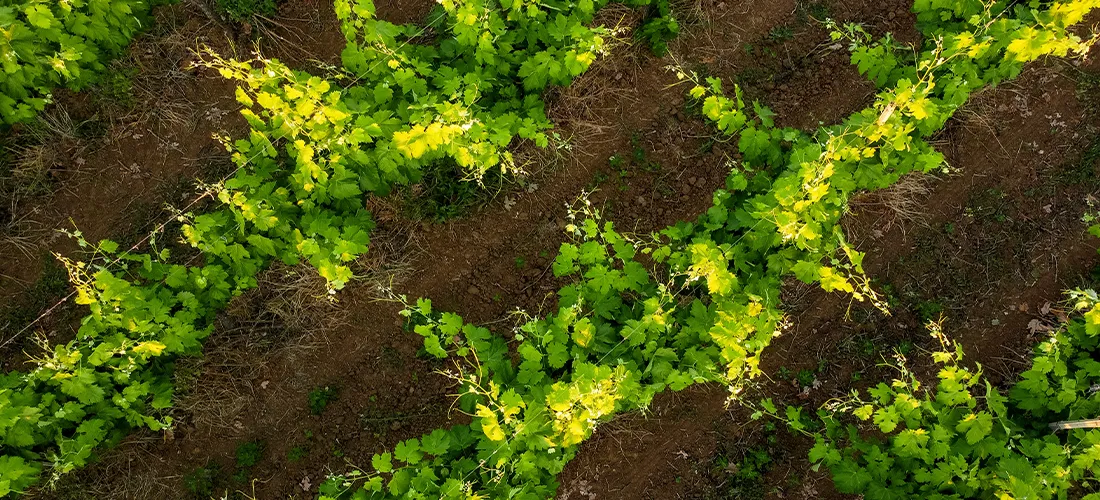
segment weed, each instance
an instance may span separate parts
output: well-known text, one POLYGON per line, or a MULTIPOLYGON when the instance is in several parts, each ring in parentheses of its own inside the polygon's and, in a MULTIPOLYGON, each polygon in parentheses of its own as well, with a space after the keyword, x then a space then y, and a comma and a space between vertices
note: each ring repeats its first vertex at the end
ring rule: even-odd
POLYGON ((923 300, 917 304, 916 311, 923 321, 931 321, 939 319, 945 310, 943 304, 935 300, 923 300))
POLYGON ((1058 184, 1065 186, 1081 186, 1096 187, 1100 182, 1100 175, 1097 175, 1097 166, 1100 162, 1100 134, 1093 136, 1078 161, 1067 164, 1060 169, 1056 176, 1058 184))
POLYGON ((514 264, 517 270, 518 269, 524 269, 526 265, 526 260, 521 257, 516 257, 514 260, 514 264))
POLYGON ((213 496, 217 477, 219 470, 217 464, 209 464, 205 466, 197 468, 183 477, 184 486, 194 497, 201 498, 210 498, 213 496))
POLYGON ((805 25, 812 20, 819 23, 824 22, 832 17, 832 13, 828 6, 824 2, 816 1, 805 3, 799 2, 797 7, 796 18, 799 24, 805 25))
POLYGON ((602 170, 596 172, 593 177, 592 182, 591 180, 586 188, 590 191, 594 190, 604 183, 610 178, 608 174, 602 170))
POLYGON ((50 192, 57 174, 72 166, 84 147, 78 125, 64 109, 59 108, 53 112, 44 113, 26 125, 22 132, 17 136, 5 139, 6 149, 3 160, 0 164, 0 191, 6 198, 11 196, 13 207, 20 198, 44 194, 50 192))
POLYGON ((470 178, 452 159, 432 163, 424 168, 424 174, 419 183, 405 189, 406 209, 410 218, 441 223, 466 215, 472 210, 489 202, 498 191, 511 179, 499 169, 491 169, 480 179, 470 178))
POLYGON ((869 339, 864 339, 866 340, 861 341, 859 347, 859 353, 862 357, 866 358, 870 358, 874 356, 878 351, 877 344, 876 346, 875 342, 869 339))
POLYGON ((93 96, 100 108, 119 109, 126 111, 132 110, 137 104, 133 88, 133 78, 138 72, 137 68, 129 67, 125 68, 118 65, 112 65, 112 69, 104 75, 93 89, 93 96))
POLYGON ((259 441, 249 441, 238 446, 236 450, 236 464, 239 469, 246 469, 255 466, 262 458, 265 446, 263 442, 259 441))
POLYGON ((815 371, 808 369, 803 369, 798 372, 797 377, 798 384, 802 387, 811 387, 816 377, 815 371))
POLYGON ((714 464, 717 469, 727 476, 726 486, 722 492, 722 498, 731 499, 763 499, 766 495, 766 486, 763 478, 773 461, 770 451, 765 448, 756 448, 747 451, 739 461, 732 461, 726 456, 717 457, 714 464))
POLYGON ((296 462, 301 460, 308 456, 308 447, 304 445, 299 445, 289 450, 287 456, 288 461, 292 462, 296 462))
POLYGON ((313 389, 308 395, 308 404, 311 414, 316 415, 322 414, 326 408, 328 404, 338 397, 338 388, 327 387, 313 389))
POLYGON ((1011 200, 1007 193, 999 188, 994 187, 983 191, 972 197, 963 211, 966 215, 977 220, 1001 223, 1011 222, 1008 214, 1011 207, 1011 200))
POLYGON ((772 71, 765 68, 755 66, 751 66, 744 69, 735 75, 736 82, 744 86, 754 85, 773 80, 774 74, 772 71))
POLYGON ((790 40, 794 38, 794 32, 792 28, 786 25, 780 25, 772 28, 766 36, 766 40, 772 43, 782 43, 790 40))
POLYGON ((1100 110, 1100 73, 1086 72, 1082 72, 1077 82, 1076 91, 1078 99, 1082 104, 1087 114, 1095 116, 1100 110))
POLYGON ((219 12, 232 21, 240 23, 251 22, 255 22, 258 17, 272 17, 276 12, 276 0, 216 0, 215 4, 219 12))

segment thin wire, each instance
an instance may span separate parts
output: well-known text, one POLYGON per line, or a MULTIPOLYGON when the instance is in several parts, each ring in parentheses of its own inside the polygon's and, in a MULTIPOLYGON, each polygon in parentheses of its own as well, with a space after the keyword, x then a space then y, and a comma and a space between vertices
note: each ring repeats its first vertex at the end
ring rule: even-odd
MULTIPOLYGON (((0 348, 4 348, 46 317, 59 307, 72 298, 77 293, 75 289, 46 310, 20 330, 0 344, 0 348)), ((179 215, 173 215, 170 219, 161 223, 153 230, 123 253, 132 252, 164 230, 179 215)), ((253 156, 248 158, 229 173, 218 182, 222 184, 266 151, 262 150, 253 156)), ((369 73, 374 71, 383 61, 379 60, 354 78, 346 87, 353 86, 369 73)), ((409 40, 423 35, 429 28, 430 22, 426 24, 414 35, 403 41, 393 52, 399 51, 409 44, 409 40)), ((193 200, 179 212, 185 212, 199 202, 212 194, 211 190, 207 190, 202 194, 193 200)), ((102 267, 109 268, 121 261, 123 257, 121 255, 114 260, 102 267)), ((277 137, 273 143, 286 138, 289 131, 277 137)))

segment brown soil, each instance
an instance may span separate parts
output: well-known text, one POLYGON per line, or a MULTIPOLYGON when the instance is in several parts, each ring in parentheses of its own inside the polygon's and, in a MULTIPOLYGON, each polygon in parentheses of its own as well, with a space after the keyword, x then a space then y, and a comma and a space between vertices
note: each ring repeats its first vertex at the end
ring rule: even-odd
MULTIPOLYGON (((204 358, 180 363, 178 425, 169 435, 135 435, 42 498, 182 498, 197 472, 210 471, 217 487, 261 498, 308 498, 327 474, 370 463, 370 455, 438 427, 464 422, 452 407, 446 365, 418 357, 418 337, 402 331, 397 305, 380 286, 393 282, 394 293, 431 298, 437 307, 505 332, 513 325, 516 307, 534 314, 552 307, 557 285, 547 272, 564 227, 565 206, 585 190, 619 228, 644 233, 693 217, 710 206, 710 193, 722 185, 734 146, 712 140, 713 130, 684 108, 684 89, 665 67, 677 60, 685 67, 734 82, 775 110, 781 123, 804 128, 835 122, 869 104, 875 92, 813 18, 823 13, 916 43, 908 2, 758 0, 743 2, 698 1, 680 6, 685 31, 667 58, 655 59, 644 47, 621 45, 574 85, 547 98, 562 146, 545 152, 523 147, 516 154, 532 162, 524 187, 508 186, 471 215, 437 225, 411 218, 402 194, 369 202, 381 225, 359 270, 364 279, 350 285, 333 307, 315 299, 316 279, 306 270, 272 269, 260 289, 234 302, 221 319, 204 358), (242 443, 261 443, 261 461, 240 473, 235 455, 242 443), (316 415, 308 402, 327 388, 336 396, 316 415), (628 159, 621 170, 608 165, 613 154, 628 159)), ((1027 327, 1057 321, 1042 305, 1058 302, 1063 289, 1084 283, 1097 253, 1080 220, 1096 190, 1098 87, 1080 84, 1096 69, 1053 62, 1031 67, 1017 82, 980 94, 936 140, 954 169, 933 179, 905 181, 906 188, 862 196, 844 223, 858 248, 867 252, 867 271, 894 306, 890 318, 850 299, 794 284, 785 291, 793 326, 766 353, 762 395, 813 406, 862 382, 885 376, 874 364, 897 345, 928 346, 923 319, 944 313, 947 331, 1001 380, 1018 373, 1035 338, 1027 327), (803 370, 818 382, 807 390, 779 375, 803 370)), ((748 419, 744 408, 726 409, 724 388, 705 386, 660 396, 645 413, 622 416, 600 428, 561 477, 561 499, 820 497, 834 495, 826 477, 808 470, 805 441, 748 419), (771 457, 763 479, 746 479, 744 458, 762 449, 771 457)), ((83 166, 58 176, 56 193, 27 207, 41 227, 64 227, 71 218, 90 240, 127 233, 162 214, 140 219, 126 208, 192 199, 181 179, 219 176, 213 132, 239 130, 231 85, 203 72, 189 72, 161 101, 190 103, 190 127, 178 128, 155 120, 115 122, 101 146, 83 156, 83 166)), ((263 50, 304 69, 312 59, 335 63, 343 46, 329 0, 287 0, 263 50)), ((2 248, 0 299, 15 305, 42 273, 43 252, 22 255, 2 248)), ((178 18, 185 37, 229 51, 225 30, 183 5, 164 9, 160 16, 178 18)), ((432 2, 378 1, 380 17, 401 22, 421 20, 432 2)), ((100 110, 85 93, 66 97, 60 105, 74 114, 100 110)), ((51 315, 37 326, 62 339, 67 323, 51 315)), ((65 239, 43 238, 40 248, 67 253, 74 249, 65 239)), ((619 9, 605 13, 607 23, 638 21, 638 14, 619 9)))

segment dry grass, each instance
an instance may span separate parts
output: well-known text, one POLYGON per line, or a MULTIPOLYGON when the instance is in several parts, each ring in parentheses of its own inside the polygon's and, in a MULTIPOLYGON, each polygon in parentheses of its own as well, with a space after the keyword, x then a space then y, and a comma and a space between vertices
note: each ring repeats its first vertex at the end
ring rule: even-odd
POLYGON ((550 137, 549 146, 541 148, 529 141, 525 141, 512 149, 514 167, 523 181, 527 181, 533 178, 540 178, 546 173, 555 171, 574 160, 574 137, 562 137, 554 133, 550 137))
POLYGON ((240 424, 238 418, 251 402, 258 389, 253 383, 266 366, 278 355, 289 355, 316 348, 327 341, 327 333, 345 322, 345 315, 328 296, 326 282, 312 267, 305 264, 293 267, 277 264, 258 277, 259 286, 232 301, 226 312, 219 316, 214 333, 207 339, 203 357, 182 360, 178 363, 176 376, 177 398, 176 407, 185 415, 184 419, 200 428, 214 430, 237 429, 240 424))
POLYGON ((87 148, 87 143, 78 136, 78 126, 63 108, 54 107, 39 115, 36 120, 23 127, 7 148, 7 163, 0 166, 0 198, 6 206, 0 207, 0 248, 9 249, 28 255, 35 253, 45 230, 32 218, 35 214, 25 208, 27 200, 47 194, 54 190, 56 178, 68 170, 80 167, 80 158, 87 148))
POLYGON ((127 438, 116 447, 104 451, 99 460, 90 465, 63 476, 53 488, 47 486, 30 492, 25 496, 30 500, 42 499, 61 500, 82 500, 91 498, 108 499, 137 499, 170 498, 178 494, 171 477, 154 477, 148 473, 150 464, 165 461, 164 457, 152 452, 151 446, 162 439, 159 434, 140 432, 127 438))
POLYGON ((190 15, 186 10, 177 8, 156 10, 157 17, 151 30, 135 38, 125 57, 112 63, 115 72, 132 73, 129 91, 131 99, 130 106, 113 106, 106 103, 103 118, 113 124, 122 123, 138 126, 160 126, 163 130, 181 133, 193 130, 198 122, 197 111, 201 107, 188 98, 188 85, 197 77, 190 67, 192 48, 196 43, 194 32, 185 28, 190 15))
POLYGON ((607 31, 603 36, 605 43, 603 55, 588 70, 567 87, 553 89, 547 97, 547 114, 552 122, 580 132, 586 137, 603 134, 608 127, 601 125, 600 115, 617 106, 617 101, 637 102, 636 76, 641 66, 640 61, 649 54, 648 48, 633 39, 633 32, 641 23, 643 14, 641 10, 629 8, 621 4, 612 4, 600 11, 593 22, 593 26, 604 26, 607 31))
POLYGON ((851 200, 850 205, 857 209, 862 208, 882 213, 875 225, 884 233, 888 231, 897 223, 901 223, 903 228, 910 225, 918 225, 927 227, 928 214, 926 210, 927 200, 932 191, 931 184, 940 179, 933 175, 915 172, 901 177, 897 182, 885 189, 859 195, 851 200))
POLYGON ((355 281, 365 288, 373 298, 387 298, 394 287, 398 285, 412 273, 414 260, 423 252, 414 237, 418 222, 402 215, 403 211, 401 199, 395 195, 385 197, 372 196, 367 202, 367 208, 373 215, 378 225, 371 233, 371 239, 368 252, 357 260, 353 266, 355 281))
POLYGON ((29 218, 29 214, 24 214, 0 226, 0 255, 6 252, 2 249, 13 249, 30 258, 35 257, 50 230, 43 227, 42 224, 29 218))
POLYGON ((36 120, 23 129, 19 144, 12 146, 9 151, 12 159, 4 184, 9 187, 5 190, 20 198, 49 191, 53 177, 66 168, 85 146, 78 136, 77 125, 65 110, 58 107, 54 107, 38 116, 36 120))

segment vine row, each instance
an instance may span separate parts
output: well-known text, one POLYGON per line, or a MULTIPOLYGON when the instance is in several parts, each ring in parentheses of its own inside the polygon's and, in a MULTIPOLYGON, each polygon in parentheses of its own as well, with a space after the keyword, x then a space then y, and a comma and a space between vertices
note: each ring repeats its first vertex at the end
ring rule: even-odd
MULTIPOLYGON (((488 0, 443 0, 425 26, 397 25, 376 18, 371 0, 336 0, 335 9, 348 43, 343 53, 344 68, 335 68, 324 78, 288 68, 277 60, 231 61, 207 52, 204 63, 241 84, 236 94, 251 129, 246 138, 222 138, 237 167, 228 180, 210 188, 219 206, 209 213, 181 213, 183 241, 201 252, 202 266, 176 265, 167 249, 144 255, 120 250, 114 242, 79 243, 93 255, 90 263, 64 259, 79 303, 90 308, 72 342, 45 347, 28 372, 13 371, 0 376, 0 496, 24 492, 48 472, 50 482, 92 460, 98 447, 116 442, 136 427, 160 431, 171 426, 173 360, 199 354, 215 317, 233 297, 257 285, 255 277, 275 259, 291 264, 309 261, 328 282, 332 295, 354 277, 349 264, 367 251, 373 221, 364 207, 366 196, 421 179, 423 166, 432 162, 453 161, 475 178, 492 168, 514 169, 507 147, 522 139, 545 147, 550 126, 540 96, 551 85, 565 85, 585 71, 604 49, 603 28, 587 26, 607 0, 552 0, 535 3, 488 0)), ((625 0, 625 4, 637 7, 655 4, 645 38, 656 45, 676 31, 665 0, 625 0)))
POLYGON ((517 327, 514 345, 487 330, 465 323, 459 315, 435 311, 427 299, 408 304, 404 313, 432 356, 458 361, 450 376, 460 383, 458 405, 473 421, 400 442, 393 451, 374 455, 371 470, 356 470, 330 479, 321 489, 321 498, 549 498, 557 489, 557 476, 598 425, 617 413, 645 407, 658 392, 704 382, 725 382, 736 398, 744 381, 758 374, 759 356, 785 324, 779 299, 782 280, 789 276, 864 300, 877 300, 862 274, 862 255, 846 242, 839 222, 853 193, 887 187, 908 172, 933 170, 944 158, 923 139, 938 131, 973 91, 1017 75, 1025 63, 1046 55, 1084 54, 1091 44, 1068 30, 1099 4, 1092 1, 1055 2, 1032 8, 1010 2, 921 2, 915 4, 927 42, 919 55, 908 55, 888 38, 875 42, 854 26, 839 30, 834 37, 853 43, 853 63, 883 88, 873 106, 812 134, 774 126, 771 111, 755 102, 749 108, 735 86, 733 98, 724 95, 720 80, 679 72, 682 79, 695 83, 689 94, 724 135, 736 136, 743 161, 714 196, 712 207, 694 222, 682 222, 642 241, 619 233, 586 203, 574 208, 567 231, 576 241, 562 245, 553 266, 555 275, 574 279, 559 291, 557 311, 517 327), (651 270, 638 261, 640 253, 656 264, 651 270), (875 51, 890 57, 869 58, 875 51))

